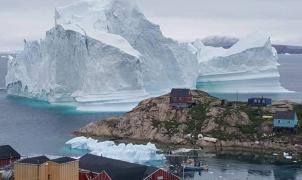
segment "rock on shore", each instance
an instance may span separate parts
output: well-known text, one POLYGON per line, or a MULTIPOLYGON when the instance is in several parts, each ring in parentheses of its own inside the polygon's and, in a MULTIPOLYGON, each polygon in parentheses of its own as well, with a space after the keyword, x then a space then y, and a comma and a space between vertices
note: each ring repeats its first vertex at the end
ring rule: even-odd
POLYGON ((139 105, 129 112, 120 117, 114 117, 91 123, 75 132, 76 135, 92 136, 96 137, 146 141, 158 142, 162 144, 179 145, 197 145, 203 147, 231 147, 235 146, 248 148, 261 146, 274 149, 279 146, 278 143, 274 143, 274 138, 269 136, 272 132, 272 123, 271 119, 265 119, 261 117, 264 115, 272 115, 273 111, 293 109, 294 105, 289 102, 282 102, 274 103, 272 107, 261 108, 261 109, 247 106, 246 103, 223 102, 223 100, 213 97, 203 91, 191 90, 195 104, 192 108, 176 109, 170 106, 169 101, 169 94, 158 97, 147 99, 139 103, 139 105), (206 136, 213 137, 219 140, 215 143, 203 141, 197 139, 198 133, 206 136))

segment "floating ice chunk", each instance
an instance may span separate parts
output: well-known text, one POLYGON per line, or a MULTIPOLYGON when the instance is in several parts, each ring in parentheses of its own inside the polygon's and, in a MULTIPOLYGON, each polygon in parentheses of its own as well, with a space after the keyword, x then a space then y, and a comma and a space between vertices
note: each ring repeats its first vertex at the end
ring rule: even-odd
POLYGON ((93 154, 110 158, 131 162, 141 163, 150 161, 163 160, 165 159, 164 155, 160 154, 157 154, 158 150, 154 144, 150 143, 149 143, 145 145, 135 145, 131 143, 127 144, 124 143, 116 144, 112 141, 108 141, 100 142, 91 138, 81 137, 76 137, 65 143, 69 145, 70 145, 71 148, 76 149, 88 150, 92 154, 93 154))
POLYGON ((174 154, 181 153, 187 153, 193 150, 194 149, 181 148, 179 149, 177 149, 171 152, 174 154))

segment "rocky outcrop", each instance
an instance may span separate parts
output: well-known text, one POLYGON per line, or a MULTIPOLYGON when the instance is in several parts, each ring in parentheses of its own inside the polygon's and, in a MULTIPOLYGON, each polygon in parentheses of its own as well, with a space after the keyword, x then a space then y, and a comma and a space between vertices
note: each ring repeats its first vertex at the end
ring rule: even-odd
POLYGON ((262 115, 272 115, 271 113, 278 110, 292 109, 295 106, 289 102, 284 102, 274 103, 273 107, 268 107, 260 109, 247 106, 246 103, 238 103, 226 102, 211 96, 204 92, 195 90, 190 92, 192 92, 194 103, 193 107, 180 109, 173 108, 169 103, 169 94, 158 97, 145 100, 139 103, 139 105, 129 112, 120 117, 114 117, 103 120, 97 122, 91 123, 75 132, 75 134, 89 136, 136 140, 149 141, 165 144, 180 145, 198 145, 202 147, 247 147, 260 147, 264 146, 270 149, 276 148, 279 145, 273 141, 269 136, 272 131, 272 123, 271 119, 263 119, 262 115), (196 138, 200 135, 217 138, 218 142, 209 142, 196 138))

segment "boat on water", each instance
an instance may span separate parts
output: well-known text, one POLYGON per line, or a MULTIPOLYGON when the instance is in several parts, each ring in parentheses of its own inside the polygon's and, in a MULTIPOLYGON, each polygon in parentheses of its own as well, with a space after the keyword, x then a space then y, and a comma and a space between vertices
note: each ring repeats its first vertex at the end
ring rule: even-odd
POLYGON ((191 165, 183 165, 184 172, 185 171, 202 171, 203 170, 208 171, 208 166, 206 165, 197 166, 191 165))
POLYGON ((200 162, 197 164, 193 162, 195 161, 190 161, 189 159, 186 163, 182 163, 183 172, 184 171, 201 171, 205 170, 203 171, 208 171, 208 169, 209 169, 207 164, 200 164, 200 162))

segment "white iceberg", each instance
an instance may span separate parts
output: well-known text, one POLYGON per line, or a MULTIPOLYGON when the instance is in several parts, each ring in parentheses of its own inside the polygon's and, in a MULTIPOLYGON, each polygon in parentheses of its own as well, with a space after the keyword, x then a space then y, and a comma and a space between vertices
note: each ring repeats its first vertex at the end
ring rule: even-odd
POLYGON ((9 69, 6 78, 6 84, 8 88, 8 93, 11 94, 44 100, 51 102, 68 102, 72 101, 78 103, 80 109, 98 109, 97 102, 102 109, 106 105, 113 107, 117 104, 125 103, 128 107, 134 107, 141 100, 151 95, 166 92, 173 87, 195 87, 197 76, 197 58, 188 49, 188 45, 179 43, 163 36, 158 25, 149 22, 133 3, 128 0, 81 0, 64 7, 60 7, 55 9, 55 27, 48 31, 44 40, 31 42, 25 41, 24 50, 13 60, 8 65, 9 69), (87 103, 94 103, 93 105, 87 103))
POLYGON ((154 144, 150 143, 149 143, 145 145, 135 145, 131 143, 127 144, 124 143, 116 144, 112 141, 108 141, 100 142, 91 138, 81 137, 76 137, 65 143, 71 147, 71 148, 76 149, 87 150, 92 154, 125 161, 136 163, 144 163, 150 161, 165 160, 165 155, 161 154, 156 153, 159 151, 154 144))
MULTIPOLYGON (((76 106, 78 110, 87 111, 129 111, 140 101, 146 98, 169 92, 171 88, 198 88, 210 92, 280 92, 288 91, 280 85, 276 50, 271 47, 270 38, 256 34, 240 40, 229 49, 217 48, 204 46, 201 40, 191 44, 180 43, 169 38, 164 37, 159 26, 149 22, 141 12, 131 0, 80 0, 69 5, 55 9, 55 27, 49 30, 43 40, 37 41, 25 41, 24 50, 18 54, 16 58, 9 60, 6 81, 6 85, 9 94, 43 100, 54 103, 70 103, 76 106)), ((214 43, 220 38, 210 38, 207 42, 214 43)), ((226 38, 223 42, 227 43, 230 39, 226 38)), ((232 39, 233 43, 237 39, 232 39)))
POLYGON ((201 41, 192 42, 191 51, 197 55, 199 64, 199 76, 197 84, 197 88, 213 93, 234 93, 238 92, 243 93, 261 93, 288 92, 288 90, 282 87, 279 80, 278 61, 278 56, 276 50, 271 46, 271 42, 269 37, 263 34, 253 33, 244 38, 241 39, 229 49, 219 48, 204 46, 201 41))

